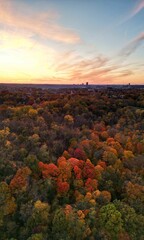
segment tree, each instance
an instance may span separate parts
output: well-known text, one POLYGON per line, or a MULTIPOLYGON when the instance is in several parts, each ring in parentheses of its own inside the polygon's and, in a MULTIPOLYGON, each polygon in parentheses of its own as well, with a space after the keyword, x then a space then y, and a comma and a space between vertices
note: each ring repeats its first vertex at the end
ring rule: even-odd
POLYGON ((93 165, 89 159, 87 159, 84 166, 83 171, 83 177, 86 178, 92 178, 90 179, 96 178, 96 174, 94 165, 93 165))
POLYGON ((64 119, 66 123, 70 126, 73 125, 74 121, 74 120, 73 116, 69 115, 65 115, 64 119))
POLYGON ((52 223, 52 239, 56 240, 63 239, 65 240, 68 239, 70 240, 69 235, 67 233, 68 226, 68 222, 66 221, 66 217, 65 213, 62 208, 55 210, 54 217, 52 223))
POLYGON ((70 164, 64 157, 60 157, 57 162, 59 171, 59 178, 58 176, 59 180, 66 182, 64 181, 69 181, 71 177, 71 171, 72 169, 70 164))
POLYGON ((57 183, 57 191, 60 195, 63 194, 61 195, 65 194, 64 195, 68 192, 70 187, 68 183, 67 182, 63 182, 60 180, 58 180, 57 183))
POLYGON ((133 183, 129 181, 126 185, 125 190, 124 197, 124 201, 127 203, 136 210, 136 212, 140 214, 144 214, 144 186, 137 184, 133 184, 133 183))
MULTIPOLYGON (((34 204, 31 216, 29 218, 27 221, 26 225, 29 230, 30 234, 35 233, 39 234, 41 233, 45 235, 47 234, 49 226, 49 215, 50 207, 48 203, 44 202, 40 201, 42 200, 37 200, 34 204)), ((38 235, 40 236, 42 235, 38 235)))
POLYGON ((10 189, 11 187, 12 192, 16 193, 21 192, 25 192, 27 190, 28 184, 28 180, 31 173, 31 171, 28 167, 24 167, 20 169, 19 168, 16 174, 12 180, 11 179, 10 185, 10 189))
POLYGON ((95 179, 88 178, 85 183, 86 190, 90 192, 92 192, 96 190, 98 186, 98 181, 95 179))
POLYGON ((58 167, 54 164, 53 163, 47 164, 42 163, 44 162, 39 162, 38 167, 39 165, 39 168, 42 172, 43 178, 54 178, 58 176, 59 175, 59 171, 58 167))
POLYGON ((136 214, 135 210, 127 204, 123 202, 117 201, 114 202, 116 208, 121 214, 121 215, 123 222, 123 227, 125 230, 133 240, 142 240, 144 235, 144 216, 136 214))
POLYGON ((123 229, 123 223, 121 215, 122 214, 118 211, 113 203, 109 203, 101 208, 99 214, 99 222, 102 233, 103 232, 112 239, 118 239, 118 235, 123 229))
POLYGON ((81 239, 81 240, 85 239, 89 236, 91 232, 89 228, 86 224, 85 219, 84 221, 85 216, 81 210, 76 211, 71 209, 70 211, 66 211, 66 209, 65 209, 59 208, 61 209, 56 210, 53 220, 52 225, 52 239, 56 240, 60 239, 67 240, 77 240, 81 239))
POLYGON ((3 226, 4 222, 5 215, 6 216, 11 215, 15 212, 16 208, 16 204, 15 199, 12 195, 9 187, 5 182, 1 182, 0 185, 0 227, 3 226))
POLYGON ((31 237, 30 237, 26 240, 43 240, 47 238, 44 238, 44 237, 42 233, 37 233, 39 234, 32 234, 31 237))

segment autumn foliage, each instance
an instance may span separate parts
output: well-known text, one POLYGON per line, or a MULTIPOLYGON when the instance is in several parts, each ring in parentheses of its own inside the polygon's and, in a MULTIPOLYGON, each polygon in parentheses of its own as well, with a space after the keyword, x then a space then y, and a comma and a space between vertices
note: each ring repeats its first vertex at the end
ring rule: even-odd
POLYGON ((0 86, 0 93, 0 239, 5 240, 90 240, 98 239, 111 240, 143 240, 144 232, 144 112, 144 89, 122 89, 118 88, 98 89, 88 88, 60 89, 54 90, 34 88, 0 86))

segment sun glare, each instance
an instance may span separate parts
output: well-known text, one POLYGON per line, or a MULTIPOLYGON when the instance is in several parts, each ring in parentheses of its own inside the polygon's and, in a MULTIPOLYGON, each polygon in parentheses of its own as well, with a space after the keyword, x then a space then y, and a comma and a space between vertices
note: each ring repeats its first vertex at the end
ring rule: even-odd
POLYGON ((32 49, 14 49, 14 50, 9 47, 8 48, 1 51, 0 58, 0 75, 1 79, 6 78, 12 79, 19 80, 19 78, 23 78, 27 80, 30 79, 46 77, 56 75, 52 66, 53 60, 53 58, 50 53, 49 53, 48 57, 45 53, 43 49, 36 48, 32 49))

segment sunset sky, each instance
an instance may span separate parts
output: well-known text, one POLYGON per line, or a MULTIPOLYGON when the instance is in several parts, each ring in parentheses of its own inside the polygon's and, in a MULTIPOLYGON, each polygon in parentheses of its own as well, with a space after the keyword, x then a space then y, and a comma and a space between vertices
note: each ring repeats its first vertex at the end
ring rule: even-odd
POLYGON ((144 0, 48 0, 0 0, 0 83, 27 83, 58 84, 80 84, 88 81, 91 84, 144 84, 144 0))

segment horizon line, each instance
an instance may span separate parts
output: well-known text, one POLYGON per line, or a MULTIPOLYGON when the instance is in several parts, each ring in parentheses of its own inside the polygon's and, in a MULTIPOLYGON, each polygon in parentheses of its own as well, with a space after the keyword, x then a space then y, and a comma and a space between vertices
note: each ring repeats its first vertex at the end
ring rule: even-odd
POLYGON ((66 84, 52 83, 44 83, 46 84, 42 83, 0 83, 0 85, 59 85, 66 86, 64 85, 77 86, 87 86, 85 87, 92 86, 96 86, 94 85, 100 86, 113 85, 128 86, 126 85, 135 86, 143 85, 144 87, 144 83, 142 84, 132 84, 130 83, 124 84, 120 83, 122 84, 118 83, 120 84, 113 83, 115 84, 94 84, 88 83, 88 85, 84 84, 85 83, 80 84, 76 83, 78 84, 68 84, 70 83, 66 84))

